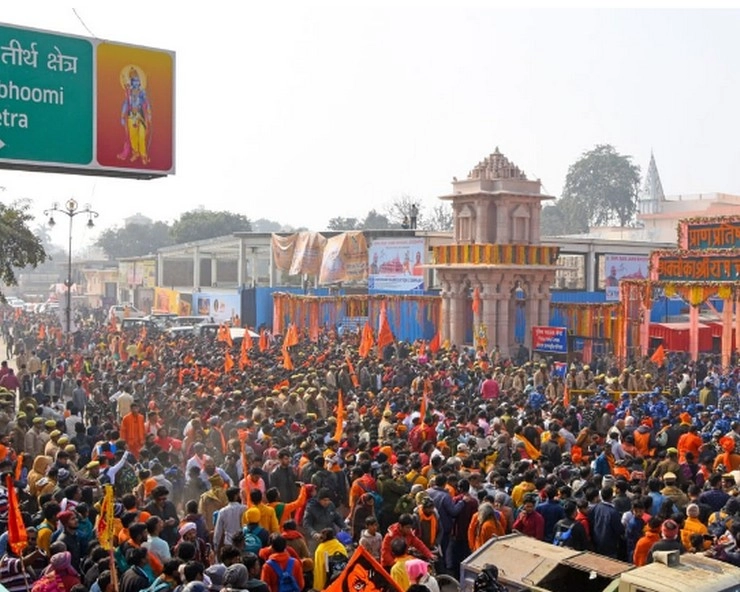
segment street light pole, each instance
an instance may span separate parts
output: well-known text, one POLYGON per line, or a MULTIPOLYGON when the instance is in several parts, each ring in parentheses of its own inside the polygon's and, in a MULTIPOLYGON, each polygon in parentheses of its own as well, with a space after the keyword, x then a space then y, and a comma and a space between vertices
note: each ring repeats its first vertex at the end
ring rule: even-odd
POLYGON ((98 212, 92 210, 89 204, 86 204, 83 209, 79 209, 79 204, 75 199, 71 198, 62 206, 55 202, 50 209, 44 211, 44 215, 49 216, 48 224, 52 228, 56 223, 52 213, 57 212, 66 215, 69 219, 68 244, 67 279, 65 283, 67 299, 65 309, 65 319, 67 344, 70 349, 71 335, 72 303, 71 289, 73 284, 72 275, 72 254, 73 218, 79 215, 87 215, 88 219, 87 224, 88 229, 94 227, 94 219, 99 216, 98 212))

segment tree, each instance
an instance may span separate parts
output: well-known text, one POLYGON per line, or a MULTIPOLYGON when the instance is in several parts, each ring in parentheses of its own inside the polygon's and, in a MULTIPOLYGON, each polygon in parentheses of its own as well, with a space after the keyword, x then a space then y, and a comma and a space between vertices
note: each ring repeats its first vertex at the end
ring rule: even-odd
POLYGON ((555 204, 543 207, 540 222, 542 236, 559 236, 571 234, 577 234, 588 233, 589 229, 588 220, 584 217, 575 215, 571 210, 569 204, 560 199, 555 204))
POLYGON ((448 203, 439 203, 433 208, 429 216, 425 218, 422 228, 428 231, 447 232, 453 230, 454 219, 451 207, 448 203))
POLYGON ((183 213, 178 220, 174 222, 170 230, 170 235, 176 244, 208 239, 226 235, 239 231, 251 231, 251 224, 247 216, 226 211, 213 211, 200 208, 183 213))
POLYGON ((126 226, 108 228, 101 233, 95 244, 102 248, 108 258, 114 259, 140 256, 155 252, 157 249, 174 244, 170 234, 170 227, 164 222, 159 221, 152 224, 130 224, 126 226))
POLYGON ((263 218, 261 218, 251 223, 252 231, 257 232, 261 232, 265 233, 270 232, 279 232, 283 230, 283 225, 278 222, 270 220, 263 218))
MULTIPOLYGON (((27 200, 13 202, 10 206, 0 203, 0 279, 5 285, 10 286, 18 284, 14 269, 29 266, 35 268, 45 261, 47 256, 41 241, 28 227, 28 223, 33 220, 33 216, 29 213, 30 205, 27 200)), ((4 297, 0 290, 0 299, 4 297)))
MULTIPOLYGON (((386 207, 385 215, 395 228, 401 227, 405 218, 410 216, 411 210, 413 205, 419 206, 419 200, 409 195, 404 194, 393 201, 390 205, 386 207)), ((417 217, 417 228, 422 228, 424 224, 423 219, 424 218, 420 207, 417 217)))
POLYGON ((600 226, 617 224, 622 227, 628 226, 633 220, 637 209, 637 203, 640 180, 640 168, 631 162, 631 157, 619 154, 612 145, 599 145, 587 152, 569 168, 561 201, 564 212, 568 217, 568 223, 578 227, 583 227, 575 222, 585 221, 588 226, 600 226))
POLYGON ((360 223, 360 227, 363 229, 385 230, 391 228, 392 226, 387 216, 379 213, 374 209, 371 209, 367 214, 364 220, 360 223))
POLYGON ((358 222, 357 218, 352 218, 336 217, 330 219, 328 223, 328 229, 336 231, 349 231, 358 229, 358 222))

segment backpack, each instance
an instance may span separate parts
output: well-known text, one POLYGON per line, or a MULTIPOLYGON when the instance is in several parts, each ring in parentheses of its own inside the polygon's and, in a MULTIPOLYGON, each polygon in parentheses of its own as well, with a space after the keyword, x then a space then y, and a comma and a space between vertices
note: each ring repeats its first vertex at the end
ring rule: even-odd
POLYGON ((415 498, 409 494, 403 494, 398 500, 394 509, 394 512, 399 515, 402 514, 411 513, 416 506, 415 498))
POLYGON ((277 592, 301 592, 296 580, 292 572, 296 559, 292 557, 288 559, 286 570, 282 570, 279 564, 274 559, 270 559, 265 563, 270 566, 278 577, 278 588, 277 592))
POLYGON ((326 569, 327 573, 327 578, 326 583, 329 584, 336 580, 346 568, 349 560, 348 556, 340 552, 336 552, 328 557, 326 569))
POLYGON ((262 542, 260 538, 256 533, 257 532, 251 530, 250 527, 246 527, 243 529, 244 539, 244 551, 257 555, 262 547, 262 542))
POLYGON ((575 521, 568 527, 563 529, 563 526, 559 526, 556 531, 553 541, 554 546, 566 547, 569 546, 573 528, 575 524, 575 521))
POLYGON ((721 516, 721 511, 716 511, 713 515, 715 519, 714 521, 708 524, 708 533, 714 537, 718 537, 725 533, 732 521, 732 516, 727 516, 723 519, 721 516))
POLYGON ((358 481, 358 484, 363 491, 370 494, 374 502, 375 510, 376 513, 380 511, 384 500, 381 494, 376 490, 372 490, 368 489, 364 483, 358 481))

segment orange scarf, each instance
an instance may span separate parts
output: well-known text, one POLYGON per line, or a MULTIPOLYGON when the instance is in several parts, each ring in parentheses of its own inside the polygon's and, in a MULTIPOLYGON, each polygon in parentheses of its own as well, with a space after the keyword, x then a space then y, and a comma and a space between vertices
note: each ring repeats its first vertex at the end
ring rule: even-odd
POLYGON ((437 518, 434 513, 433 513, 428 516, 426 516, 422 510, 418 514, 420 522, 420 534, 424 533, 424 524, 428 522, 428 526, 430 535, 429 548, 433 547, 436 540, 438 524, 437 523, 437 518))

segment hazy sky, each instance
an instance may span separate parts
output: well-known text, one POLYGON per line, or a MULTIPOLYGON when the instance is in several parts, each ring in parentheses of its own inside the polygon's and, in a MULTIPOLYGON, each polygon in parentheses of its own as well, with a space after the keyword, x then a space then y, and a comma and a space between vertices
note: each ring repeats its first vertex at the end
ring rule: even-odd
MULTIPOLYGON (((737 131, 740 90, 740 10, 667 10, 507 9, 463 2, 310 2, 168 3, 111 4, 76 5, 78 14, 96 37, 177 52, 176 175, 166 179, 143 181, 0 171, 1 199, 32 198, 38 214, 53 201, 74 197, 100 211, 99 228, 115 225, 136 212, 167 221, 199 205, 321 230, 332 216, 362 216, 371 208, 380 209, 402 193, 414 196, 430 207, 449 190, 452 176, 462 177, 496 146, 532 178, 540 178, 547 192, 559 196, 569 164, 597 143, 611 143, 645 169, 653 149, 666 193, 740 192, 737 131)), ((0 21, 90 37, 72 10, 56 3, 4 2, 0 21)), ((79 225, 80 244, 96 237, 79 225)), ((63 245, 67 230, 58 228, 53 239, 63 245)))

